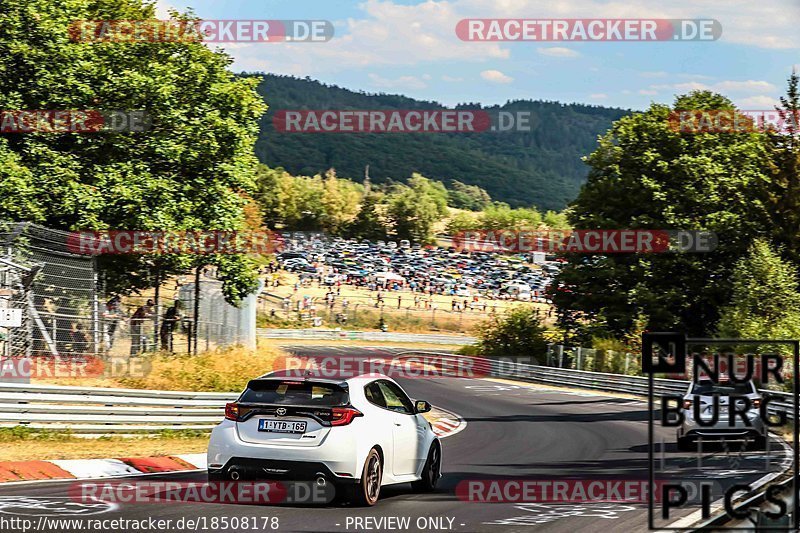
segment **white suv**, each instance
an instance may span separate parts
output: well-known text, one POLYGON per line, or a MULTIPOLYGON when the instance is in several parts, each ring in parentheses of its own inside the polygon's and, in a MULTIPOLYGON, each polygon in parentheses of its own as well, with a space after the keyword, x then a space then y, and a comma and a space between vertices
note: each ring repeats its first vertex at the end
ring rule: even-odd
POLYGON ((399 385, 387 376, 372 374, 342 379, 300 378, 273 373, 250 381, 237 401, 226 405, 225 418, 212 432, 208 450, 208 475, 210 481, 252 479, 299 481, 310 480, 323 487, 330 483, 344 499, 362 505, 375 505, 382 485, 410 482, 417 491, 433 491, 441 474, 441 444, 423 414, 431 409, 430 403, 420 400, 412 401, 399 385))

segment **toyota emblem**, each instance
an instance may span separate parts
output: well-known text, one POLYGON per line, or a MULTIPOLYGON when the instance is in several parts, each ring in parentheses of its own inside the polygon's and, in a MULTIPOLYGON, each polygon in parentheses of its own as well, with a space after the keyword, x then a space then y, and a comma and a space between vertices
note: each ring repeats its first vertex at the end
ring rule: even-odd
POLYGON ((276 414, 279 416, 283 416, 287 413, 286 409, 281 407, 276 410, 276 414))

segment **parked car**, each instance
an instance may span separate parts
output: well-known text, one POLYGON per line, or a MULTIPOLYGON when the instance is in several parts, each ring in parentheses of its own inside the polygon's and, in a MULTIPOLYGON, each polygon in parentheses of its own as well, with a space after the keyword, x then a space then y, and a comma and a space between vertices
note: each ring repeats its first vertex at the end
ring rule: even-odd
POLYGON ((415 491, 433 491, 441 475, 442 446, 423 414, 432 408, 428 402, 421 400, 412 401, 394 380, 379 374, 340 379, 296 378, 278 372, 251 380, 236 402, 226 404, 224 420, 212 431, 207 454, 209 480, 269 479, 312 480, 322 488, 331 482, 338 495, 357 504, 371 506, 377 502, 383 486, 410 482, 415 491))

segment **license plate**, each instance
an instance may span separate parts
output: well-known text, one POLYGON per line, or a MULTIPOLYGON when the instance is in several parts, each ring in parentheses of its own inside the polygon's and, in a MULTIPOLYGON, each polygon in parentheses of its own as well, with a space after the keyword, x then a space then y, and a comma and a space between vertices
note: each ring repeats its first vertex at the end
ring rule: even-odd
POLYGON ((306 430, 307 422, 303 421, 289 421, 279 420, 259 419, 258 431, 282 433, 304 433, 306 430))

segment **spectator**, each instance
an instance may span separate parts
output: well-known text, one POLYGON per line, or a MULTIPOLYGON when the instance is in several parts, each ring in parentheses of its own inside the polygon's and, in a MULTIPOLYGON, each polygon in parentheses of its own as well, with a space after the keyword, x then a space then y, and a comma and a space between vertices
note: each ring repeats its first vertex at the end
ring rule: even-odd
POLYGON ((145 305, 138 307, 131 317, 130 323, 131 341, 130 356, 137 356, 147 345, 147 340, 143 334, 143 325, 146 320, 153 317, 154 311, 154 300, 148 299, 145 305))
POLYGON ((120 306, 121 300, 119 296, 115 296, 106 303, 103 317, 106 327, 106 344, 109 350, 112 348, 115 334, 122 316, 122 311, 120 306))
POLYGON ((88 351, 89 340, 82 323, 77 323, 74 328, 70 333, 70 337, 72 348, 72 352, 78 355, 85 355, 88 351))
POLYGON ((175 301, 174 304, 165 311, 160 329, 161 350, 173 352, 173 334, 176 327, 181 318, 181 314, 180 312, 182 305, 180 301, 175 301))

